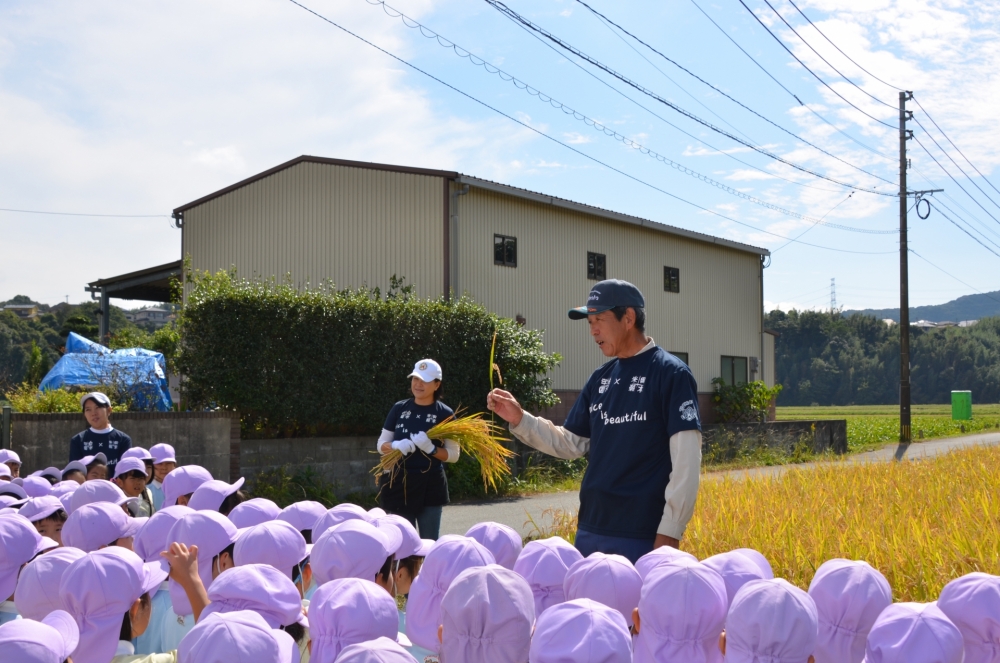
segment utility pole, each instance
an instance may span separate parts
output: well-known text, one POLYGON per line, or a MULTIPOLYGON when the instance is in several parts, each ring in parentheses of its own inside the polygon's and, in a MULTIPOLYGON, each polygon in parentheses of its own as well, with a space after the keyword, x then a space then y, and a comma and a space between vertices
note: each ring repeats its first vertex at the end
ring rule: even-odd
POLYGON ((908 207, 906 142, 912 134, 906 128, 906 122, 913 114, 905 109, 906 101, 912 98, 912 92, 902 90, 899 94, 899 156, 900 162, 899 181, 900 249, 900 311, 899 315, 900 343, 900 426, 899 443, 904 444, 911 443, 911 410, 909 337, 910 333, 908 290, 908 259, 907 214, 908 207))

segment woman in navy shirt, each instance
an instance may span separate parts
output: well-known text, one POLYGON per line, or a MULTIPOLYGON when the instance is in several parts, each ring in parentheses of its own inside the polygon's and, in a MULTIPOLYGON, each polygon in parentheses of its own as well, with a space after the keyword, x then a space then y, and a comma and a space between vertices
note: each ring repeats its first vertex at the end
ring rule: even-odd
POLYGON ((378 444, 379 453, 385 454, 394 449, 403 453, 404 458, 392 472, 383 473, 379 480, 379 502, 382 509, 406 518, 419 530, 421 538, 434 540, 438 538, 443 506, 449 503, 448 485, 443 463, 457 461, 460 451, 457 443, 449 440, 432 440, 426 435, 427 431, 453 414, 453 410, 440 401, 442 374, 441 366, 433 359, 424 359, 417 362, 410 376, 412 398, 395 403, 387 416, 378 444))

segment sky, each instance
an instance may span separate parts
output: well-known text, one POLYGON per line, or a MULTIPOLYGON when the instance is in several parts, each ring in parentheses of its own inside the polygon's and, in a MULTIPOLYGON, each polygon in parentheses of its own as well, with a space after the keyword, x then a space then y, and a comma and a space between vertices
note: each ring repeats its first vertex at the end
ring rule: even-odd
POLYGON ((911 306, 941 303, 962 295, 1000 290, 1000 124, 1000 41, 996 40, 1000 5, 944 0, 798 0, 674 0, 664 3, 587 0, 589 6, 660 52, 646 48, 575 0, 506 0, 506 6, 577 51, 574 55, 480 0, 300 0, 302 5, 441 80, 434 80, 365 43, 289 0, 197 0, 65 3, 8 0, 0 12, 0 208, 65 214, 0 211, 0 302, 20 293, 46 303, 86 301, 85 283, 179 259, 180 231, 171 226, 171 209, 301 154, 448 169, 770 249, 773 255, 765 272, 766 308, 829 307, 831 278, 836 280, 837 305, 851 309, 899 306, 898 198, 898 157, 899 89, 911 90, 926 113, 912 102, 909 189, 936 189, 928 219, 909 213, 911 306), (618 74, 618 78, 581 58, 580 53, 618 74))

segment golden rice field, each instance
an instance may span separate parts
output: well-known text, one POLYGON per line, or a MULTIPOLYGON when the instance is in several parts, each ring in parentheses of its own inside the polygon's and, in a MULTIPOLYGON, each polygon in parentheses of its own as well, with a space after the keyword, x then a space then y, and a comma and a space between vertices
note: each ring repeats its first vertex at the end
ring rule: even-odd
MULTIPOLYGON (((892 586, 896 601, 934 601, 947 581, 976 570, 1000 575, 1000 447, 967 449, 928 460, 850 465, 833 462, 810 469, 792 469, 778 477, 703 479, 698 505, 681 547, 701 558, 740 547, 756 548, 770 560, 776 575, 806 589, 820 563, 835 557, 865 560, 883 572, 892 586)), ((540 535, 575 536, 575 520, 559 513, 549 515, 555 526, 536 532, 540 535)))

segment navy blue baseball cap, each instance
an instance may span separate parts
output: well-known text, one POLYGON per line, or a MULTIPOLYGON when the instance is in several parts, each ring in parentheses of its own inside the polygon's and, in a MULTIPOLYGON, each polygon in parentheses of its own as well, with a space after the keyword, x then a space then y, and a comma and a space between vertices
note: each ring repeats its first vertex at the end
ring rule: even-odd
POLYGON ((570 319, 575 320, 585 319, 588 315, 597 314, 621 306, 625 307, 644 308, 644 297, 637 287, 626 281, 614 279, 609 279, 597 283, 592 288, 589 295, 587 305, 569 310, 568 314, 570 319))

